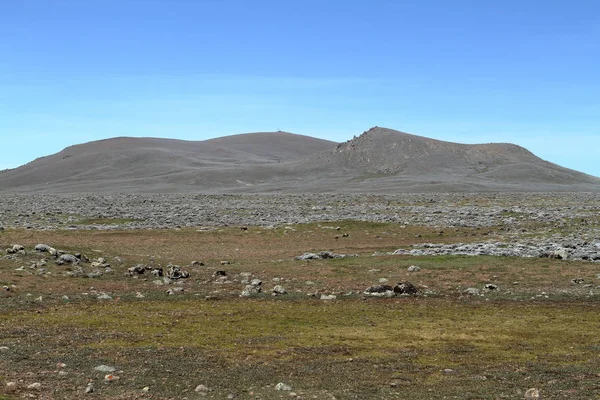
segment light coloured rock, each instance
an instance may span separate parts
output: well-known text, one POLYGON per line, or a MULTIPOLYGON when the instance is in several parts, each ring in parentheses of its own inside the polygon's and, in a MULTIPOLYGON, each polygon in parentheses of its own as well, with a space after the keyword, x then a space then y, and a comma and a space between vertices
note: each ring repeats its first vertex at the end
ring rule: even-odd
POLYGON ((530 400, 539 399, 540 397, 539 390, 535 388, 530 388, 532 389, 528 389, 525 393, 524 399, 526 400, 530 400))
POLYGON ((407 268, 408 273, 409 272, 417 272, 421 270, 420 266, 412 265, 407 268))
POLYGON ((109 295, 105 293, 101 293, 97 298, 97 300, 112 300, 113 298, 109 295))
POLYGON ((480 289, 470 287, 472 288, 468 288, 463 291, 463 294, 470 295, 479 295, 480 293, 480 289))
POLYGON ((202 393, 206 393, 210 391, 210 390, 207 386, 203 384, 200 384, 195 388, 195 392, 202 393))
POLYGON ((49 251, 53 248, 52 247, 45 244, 37 244, 34 249, 39 252, 51 252, 49 251))
POLYGON ((272 292, 275 294, 279 295, 286 294, 287 292, 284 287, 280 285, 276 285, 273 289, 272 292))
POLYGON ((37 382, 36 382, 27 386, 27 389, 32 390, 41 390, 41 383, 37 382))
POLYGON ((106 365, 100 365, 94 368, 94 370, 101 372, 115 372, 116 370, 116 368, 112 366, 106 365))
POLYGON ((331 300, 335 300, 337 298, 336 295, 330 294, 332 295, 321 294, 320 299, 323 300, 327 300, 327 301, 331 300))
POLYGON ((251 284, 247 285, 246 285, 241 294, 241 296, 246 297, 248 297, 262 292, 262 289, 260 285, 256 285, 251 284))
POLYGON ((292 387, 291 386, 286 384, 282 382, 280 382, 275 386, 275 390, 282 391, 291 391, 292 389, 292 387))

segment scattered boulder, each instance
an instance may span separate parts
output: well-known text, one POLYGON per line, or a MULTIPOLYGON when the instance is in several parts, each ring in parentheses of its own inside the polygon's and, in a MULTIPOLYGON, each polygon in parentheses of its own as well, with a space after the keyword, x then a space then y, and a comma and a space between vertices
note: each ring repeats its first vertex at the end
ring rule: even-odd
POLYGON ((393 286, 388 285, 375 285, 368 287, 363 293, 366 295, 377 297, 392 297, 395 295, 393 286))
POLYGON ((498 290, 498 285, 493 284, 489 283, 487 284, 485 284, 484 289, 488 290, 489 291, 498 290))
POLYGON ((144 273, 148 267, 145 266, 141 264, 137 264, 136 266, 128 268, 126 275, 131 276, 140 275, 144 274, 144 273))
POLYGON ((481 292, 480 289, 476 288, 473 288, 472 287, 465 289, 463 292, 463 294, 475 296, 473 295, 480 295, 481 292))
POLYGON ((89 382, 86 387, 84 391, 85 394, 90 394, 94 392, 94 384, 91 382, 89 382))
POLYGON ((213 272, 212 276, 213 278, 222 277, 226 277, 227 275, 226 271, 222 270, 217 270, 213 272))
POLYGON ((249 297, 255 294, 261 293, 262 291, 262 281, 258 279, 253 279, 250 284, 246 285, 241 294, 242 297, 249 297))
POLYGON ((331 300, 335 300, 337 297, 336 295, 330 294, 332 295, 321 294, 320 299, 323 300, 327 300, 327 301, 331 300))
POLYGON ((539 399, 540 397, 539 390, 535 388, 531 388, 526 391, 524 397, 525 400, 532 400, 539 399))
POLYGON ((276 285, 272 290, 273 294, 276 295, 282 295, 287 293, 287 292, 284 287, 280 285, 276 285))
POLYGON ((206 385, 202 384, 200 384, 195 388, 195 392, 200 393, 206 393, 210 391, 210 390, 206 385))
POLYGON ((421 270, 420 266, 412 265, 407 268, 408 273, 409 272, 417 272, 421 270))
POLYGON ((61 265, 66 264, 77 264, 79 261, 79 259, 73 255, 69 254, 63 254, 58 258, 57 263, 57 264, 61 265))
POLYGON ((115 372, 116 370, 116 368, 112 366, 106 365, 99 365, 94 368, 94 370, 101 372, 115 372))
POLYGON ((328 251, 322 251, 318 253, 313 253, 307 252, 302 255, 295 257, 295 260, 301 260, 322 259, 336 259, 350 257, 356 257, 359 255, 347 254, 339 254, 328 251))
POLYGON ((45 244, 37 244, 34 249, 39 252, 48 252, 48 253, 53 249, 52 247, 45 244))
POLYGON ((584 282, 584 279, 582 278, 575 278, 571 280, 571 283, 576 284, 580 284, 584 282))
POLYGON ((291 391, 292 389, 292 387, 284 383, 280 382, 275 386, 275 390, 282 391, 291 391))
POLYGON ((180 266, 169 264, 167 267, 167 272, 166 276, 170 279, 176 280, 177 279, 184 279, 189 277, 189 272, 183 270, 182 271, 180 266))
POLYGON ((101 300, 99 301, 106 300, 112 300, 113 298, 109 295, 105 293, 101 293, 97 298, 97 300, 101 300))
POLYGON ((25 251, 25 250, 24 246, 18 244, 14 244, 13 246, 7 249, 6 248, 6 253, 9 254, 24 253, 25 251))
POLYGON ((419 293, 419 290, 411 283, 407 281, 408 282, 400 282, 395 285, 393 289, 393 290, 396 294, 397 295, 415 295, 419 293))

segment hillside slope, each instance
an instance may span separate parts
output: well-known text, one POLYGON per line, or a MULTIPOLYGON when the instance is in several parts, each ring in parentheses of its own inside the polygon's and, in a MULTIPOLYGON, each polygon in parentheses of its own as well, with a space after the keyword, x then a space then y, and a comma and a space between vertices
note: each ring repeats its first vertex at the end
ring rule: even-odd
POLYGON ((202 141, 188 141, 148 138, 113 138, 69 147, 58 153, 38 159, 21 167, 0 173, 0 191, 25 192, 37 191, 52 192, 182 192, 237 193, 366 192, 392 193, 409 192, 550 191, 600 191, 600 179, 543 160, 520 146, 504 143, 470 145, 441 141, 383 128, 375 127, 344 143, 337 143, 305 136, 279 132, 241 134, 202 141))

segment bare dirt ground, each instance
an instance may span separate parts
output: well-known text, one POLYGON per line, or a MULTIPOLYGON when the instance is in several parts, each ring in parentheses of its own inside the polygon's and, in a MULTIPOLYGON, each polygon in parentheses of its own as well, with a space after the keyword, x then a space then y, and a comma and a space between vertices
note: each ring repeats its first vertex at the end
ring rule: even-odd
POLYGON ((203 398, 404 399, 408 398, 505 399, 524 398, 526 390, 536 388, 545 399, 600 399, 600 318, 600 261, 600 195, 583 193, 547 194, 440 194, 389 196, 312 195, 284 196, 107 195, 101 196, 2 196, 0 203, 0 247, 4 253, 0 262, 0 399, 198 399, 203 398), (367 287, 410 281, 418 290, 417 295, 382 297, 365 294, 367 287), (295 260, 303 254, 325 251, 349 257, 295 260), (258 279, 262 291, 241 297, 242 291, 258 279), (166 277, 175 264, 190 277, 166 277), (39 243, 49 245, 45 252, 34 249, 39 243), (509 256, 490 255, 504 248, 509 256), (287 293, 273 295, 278 285, 287 293), (151 274, 162 267, 163 277, 151 274))

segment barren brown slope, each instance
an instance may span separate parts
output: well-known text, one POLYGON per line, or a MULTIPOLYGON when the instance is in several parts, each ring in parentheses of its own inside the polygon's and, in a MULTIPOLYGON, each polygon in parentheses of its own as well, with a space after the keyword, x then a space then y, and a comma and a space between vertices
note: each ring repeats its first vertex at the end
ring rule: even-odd
POLYGON ((446 191, 478 191, 482 190, 545 191, 557 190, 562 191, 600 191, 600 178, 562 167, 541 159, 523 147, 507 143, 497 143, 469 145, 442 141, 410 134, 385 128, 375 127, 347 142, 339 144, 336 148, 316 155, 303 162, 308 166, 323 171, 344 171, 345 176, 354 177, 349 183, 368 191, 379 189, 386 191, 400 186, 404 188, 395 191, 429 191, 433 190, 446 191))
POLYGON ((207 193, 318 192, 379 192, 383 193, 424 192, 539 191, 600 191, 600 179, 544 161, 527 150, 514 144, 485 144, 469 145, 442 141, 376 127, 343 144, 283 132, 244 134, 197 142, 160 139, 116 138, 69 147, 57 154, 39 159, 22 167, 0 174, 0 191, 95 192, 101 191, 122 192, 203 192, 207 193))
MULTIPOLYGON (((178 185, 185 187, 197 185, 207 190, 206 184, 202 184, 203 177, 219 176, 219 171, 242 169, 247 170, 250 166, 275 164, 295 160, 335 146, 335 142, 284 132, 262 132, 236 135, 201 141, 188 141, 169 139, 121 137, 91 142, 68 147, 58 153, 37 159, 23 166, 0 174, 0 190, 96 191, 100 190, 147 191, 178 190, 178 185)), ((210 179, 205 183, 219 186, 218 181, 210 179)))

